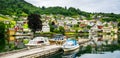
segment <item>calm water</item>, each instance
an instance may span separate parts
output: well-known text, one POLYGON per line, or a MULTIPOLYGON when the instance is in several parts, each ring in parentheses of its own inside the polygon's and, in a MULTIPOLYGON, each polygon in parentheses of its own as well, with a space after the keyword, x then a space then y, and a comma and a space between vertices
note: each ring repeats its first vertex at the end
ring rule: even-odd
POLYGON ((81 35, 83 36, 78 36, 78 40, 85 39, 91 39, 93 40, 85 44, 82 45, 84 46, 80 46, 80 48, 74 51, 61 53, 57 53, 53 55, 49 56, 49 58, 120 58, 120 35, 119 37, 116 33, 115 35, 93 35, 85 36, 81 35))

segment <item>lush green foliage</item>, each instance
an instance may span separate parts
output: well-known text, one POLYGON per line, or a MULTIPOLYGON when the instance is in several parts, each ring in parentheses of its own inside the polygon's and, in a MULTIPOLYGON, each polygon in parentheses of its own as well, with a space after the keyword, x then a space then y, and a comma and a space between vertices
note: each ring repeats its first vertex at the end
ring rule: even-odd
POLYGON ((5 47, 5 24, 2 22, 0 22, 0 53, 5 47))
POLYGON ((60 26, 59 28, 59 32, 64 35, 65 33, 64 27, 60 26))
POLYGON ((64 35, 65 33, 64 27, 61 26, 57 27, 54 22, 50 22, 52 23, 49 23, 50 28, 50 32, 60 33, 64 35))
POLYGON ((92 18, 94 15, 96 19, 97 17, 98 16, 102 16, 102 19, 105 21, 120 21, 120 14, 108 13, 90 13, 82 11, 79 9, 78 9, 71 7, 70 8, 64 7, 58 7, 60 6, 54 7, 49 7, 47 8, 43 6, 44 7, 36 7, 29 3, 23 0, 0 0, 0 13, 6 15, 10 15, 10 16, 14 15, 19 17, 20 16, 27 16, 27 15, 32 13, 43 14, 55 14, 53 15, 60 14, 66 16, 85 16, 87 20, 93 19, 92 18))
POLYGON ((55 26, 54 28, 55 24, 54 22, 50 22, 49 24, 50 28, 50 32, 54 32, 55 26))

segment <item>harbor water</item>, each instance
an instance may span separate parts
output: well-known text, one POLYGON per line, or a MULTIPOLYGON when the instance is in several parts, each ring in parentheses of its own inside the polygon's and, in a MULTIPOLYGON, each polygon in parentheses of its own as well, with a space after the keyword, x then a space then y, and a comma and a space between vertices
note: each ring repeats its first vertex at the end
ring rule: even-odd
POLYGON ((87 35, 83 36, 85 35, 79 36, 78 37, 78 41, 83 39, 87 39, 85 40, 90 39, 91 39, 91 41, 84 44, 81 44, 79 49, 77 49, 73 51, 58 53, 56 53, 52 55, 47 57, 48 58, 120 58, 120 36, 116 34, 112 35, 108 34, 104 35, 91 35, 85 36, 87 35))

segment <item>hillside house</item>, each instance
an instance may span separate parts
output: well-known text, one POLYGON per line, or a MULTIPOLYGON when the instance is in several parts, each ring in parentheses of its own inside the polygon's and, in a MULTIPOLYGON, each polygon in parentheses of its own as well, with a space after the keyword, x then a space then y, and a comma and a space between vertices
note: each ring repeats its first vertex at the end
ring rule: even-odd
POLYGON ((49 27, 48 22, 44 22, 42 28, 42 32, 50 32, 50 25, 49 27))

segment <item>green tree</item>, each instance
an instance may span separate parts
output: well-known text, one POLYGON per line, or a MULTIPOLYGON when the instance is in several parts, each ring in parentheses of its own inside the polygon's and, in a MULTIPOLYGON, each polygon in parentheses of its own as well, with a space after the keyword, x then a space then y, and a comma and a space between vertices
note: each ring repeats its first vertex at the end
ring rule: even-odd
POLYGON ((41 31, 42 29, 42 21, 40 20, 41 16, 37 14, 32 14, 30 15, 29 15, 27 19, 28 21, 28 26, 32 31, 33 32, 35 33, 37 31, 41 31))
POLYGON ((54 28, 55 29, 52 25, 48 25, 50 26, 50 32, 54 32, 54 28))
POLYGON ((0 53, 5 47, 5 43, 6 45, 5 40, 5 24, 2 22, 0 22, 0 53))
POLYGON ((56 33, 60 33, 59 29, 55 28, 54 31, 56 33))
POLYGON ((64 35, 65 34, 65 30, 64 27, 60 26, 59 28, 59 32, 64 35))

